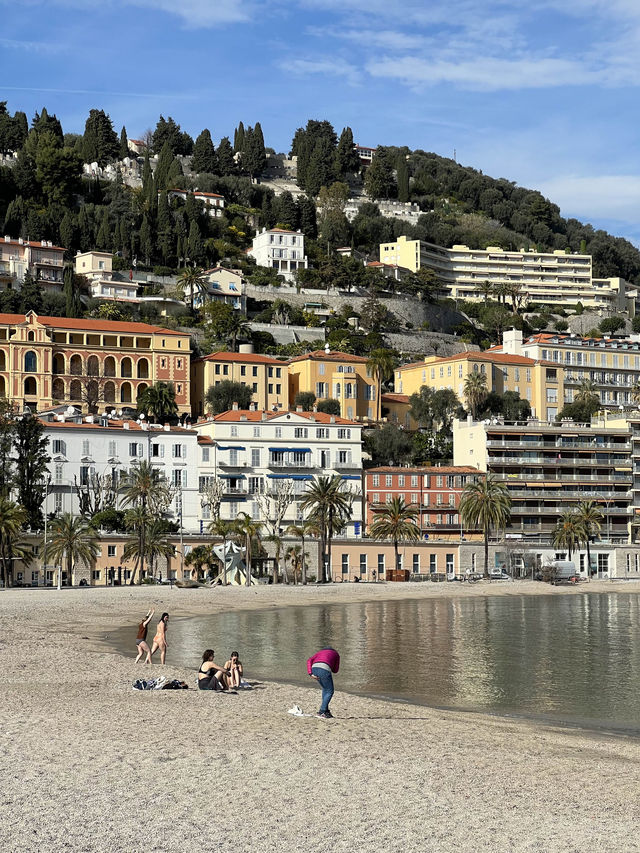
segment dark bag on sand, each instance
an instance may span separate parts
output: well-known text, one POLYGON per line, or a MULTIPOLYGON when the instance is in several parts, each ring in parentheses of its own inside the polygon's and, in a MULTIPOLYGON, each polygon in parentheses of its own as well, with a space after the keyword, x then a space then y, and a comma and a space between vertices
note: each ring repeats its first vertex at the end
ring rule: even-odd
POLYGON ((161 689, 165 690, 188 689, 188 685, 186 682, 175 679, 170 681, 163 685, 161 689))

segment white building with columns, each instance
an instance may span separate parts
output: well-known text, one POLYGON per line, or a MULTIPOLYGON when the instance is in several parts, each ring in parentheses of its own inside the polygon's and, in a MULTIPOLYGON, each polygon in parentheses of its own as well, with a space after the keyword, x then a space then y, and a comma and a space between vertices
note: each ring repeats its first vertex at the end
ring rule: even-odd
POLYGON ((252 247, 246 252, 249 256, 254 258, 257 265, 274 269, 277 274, 281 275, 288 281, 294 281, 294 274, 299 269, 306 269, 308 265, 308 260, 305 254, 304 239, 304 234, 300 231, 277 228, 269 229, 263 228, 262 231, 258 231, 253 239, 252 247))

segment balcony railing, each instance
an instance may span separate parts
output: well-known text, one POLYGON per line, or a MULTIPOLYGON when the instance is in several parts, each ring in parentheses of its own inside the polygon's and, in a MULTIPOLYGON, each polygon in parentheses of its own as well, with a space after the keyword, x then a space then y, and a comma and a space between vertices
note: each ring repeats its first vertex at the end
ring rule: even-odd
POLYGON ((273 468, 302 468, 309 469, 316 466, 310 461, 297 461, 293 459, 270 459, 268 463, 268 467, 273 468))
POLYGON ((568 481, 587 482, 599 482, 610 483, 612 480, 627 483, 631 482, 631 475, 623 474, 615 474, 608 471, 603 474, 566 474, 555 470, 553 474, 549 475, 541 473, 526 473, 519 472, 517 476, 512 478, 507 477, 504 481, 507 485, 511 482, 518 483, 529 481, 550 481, 557 480, 563 483, 568 481))
POLYGON ((349 460, 337 461, 334 462, 334 469, 360 469, 362 465, 354 460, 350 459, 349 460))
POLYGON ((598 443, 591 441, 577 442, 561 444, 546 443, 542 442, 508 441, 487 440, 487 446, 491 448, 509 448, 526 449, 540 451, 564 452, 579 449, 585 449, 593 451, 608 450, 612 450, 620 452, 630 450, 632 445, 628 442, 614 442, 598 443))
POLYGON ((592 457, 568 457, 564 451, 559 459, 553 456, 525 457, 497 456, 490 456, 489 463, 491 467, 508 464, 518 465, 520 467, 523 465, 541 465, 539 464, 558 466, 576 466, 580 465, 592 467, 605 466, 630 468, 632 464, 631 459, 619 460, 608 459, 603 460, 592 457))
POLYGON ((227 486, 224 490, 224 494, 237 495, 248 495, 247 487, 233 487, 227 486))
POLYGON ((610 490, 604 491, 600 490, 594 491, 567 490, 552 487, 544 490, 537 489, 523 490, 508 489, 509 495, 513 498, 536 498, 541 497, 547 499, 580 498, 584 500, 594 500, 597 502, 600 497, 610 497, 622 500, 631 497, 631 491, 614 491, 610 490))

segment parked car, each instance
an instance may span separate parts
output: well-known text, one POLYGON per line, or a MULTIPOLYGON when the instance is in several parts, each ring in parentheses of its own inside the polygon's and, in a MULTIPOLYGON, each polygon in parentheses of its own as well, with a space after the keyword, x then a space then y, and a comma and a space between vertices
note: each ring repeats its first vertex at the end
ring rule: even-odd
POLYGON ((511 576, 502 570, 503 569, 491 569, 489 575, 491 580, 512 580, 511 576))

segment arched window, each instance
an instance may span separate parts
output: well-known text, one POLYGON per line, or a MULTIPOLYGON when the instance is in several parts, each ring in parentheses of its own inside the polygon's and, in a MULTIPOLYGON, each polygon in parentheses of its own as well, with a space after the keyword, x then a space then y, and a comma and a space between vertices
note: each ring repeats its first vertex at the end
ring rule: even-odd
POLYGON ((0 397, 6 397, 6 388, 5 381, 4 377, 0 377, 0 397))
POLYGON ((121 360, 120 367, 120 375, 123 377, 132 377, 132 360, 128 357, 126 357, 121 360))
POLYGON ((475 364, 473 366, 473 372, 476 373, 478 372, 478 366, 479 365, 475 364))
POLYGON ((81 375, 83 371, 83 365, 81 355, 76 354, 71 357, 70 362, 70 373, 73 375, 81 375))
POLYGON ((136 391, 136 399, 140 399, 138 398, 147 390, 148 386, 146 383, 141 383, 137 386, 136 391))
POLYGON ((108 356, 104 362, 104 376, 111 377, 116 377, 116 365, 115 360, 112 356, 108 356))
POLYGON ((87 365, 87 376, 99 376, 99 361, 97 356, 93 355, 88 358, 87 365))
POLYGON ((120 392, 120 401, 123 403, 130 403, 132 400, 132 394, 131 383, 126 382, 121 385, 120 392))
POLYGON ((37 397, 37 383, 35 377, 27 377, 24 381, 24 397, 37 397))
POLYGON ((36 353, 32 351, 28 351, 24 357, 24 372, 37 372, 37 358, 36 353))
POLYGON ((480 368, 481 375, 486 373, 486 368, 484 364, 482 364, 480 368))
POLYGON ((82 383, 78 380, 73 380, 70 385, 70 400, 77 402, 82 400, 82 383))
POLYGON ((34 342, 35 340, 35 332, 33 331, 29 331, 28 334, 28 338, 27 338, 29 342, 34 342))
POLYGON ((140 378, 145 379, 149 378, 149 361, 145 358, 140 358, 137 363, 137 377, 140 378))
POLYGON ((57 353, 53 356, 53 374, 65 374, 65 360, 64 355, 57 353))
POLYGON ((64 382, 61 378, 57 378, 53 380, 52 393, 53 399, 59 402, 63 401, 65 398, 65 391, 64 382))
POLYGON ((106 382, 104 388, 104 403, 115 403, 115 383, 111 382, 106 382))

